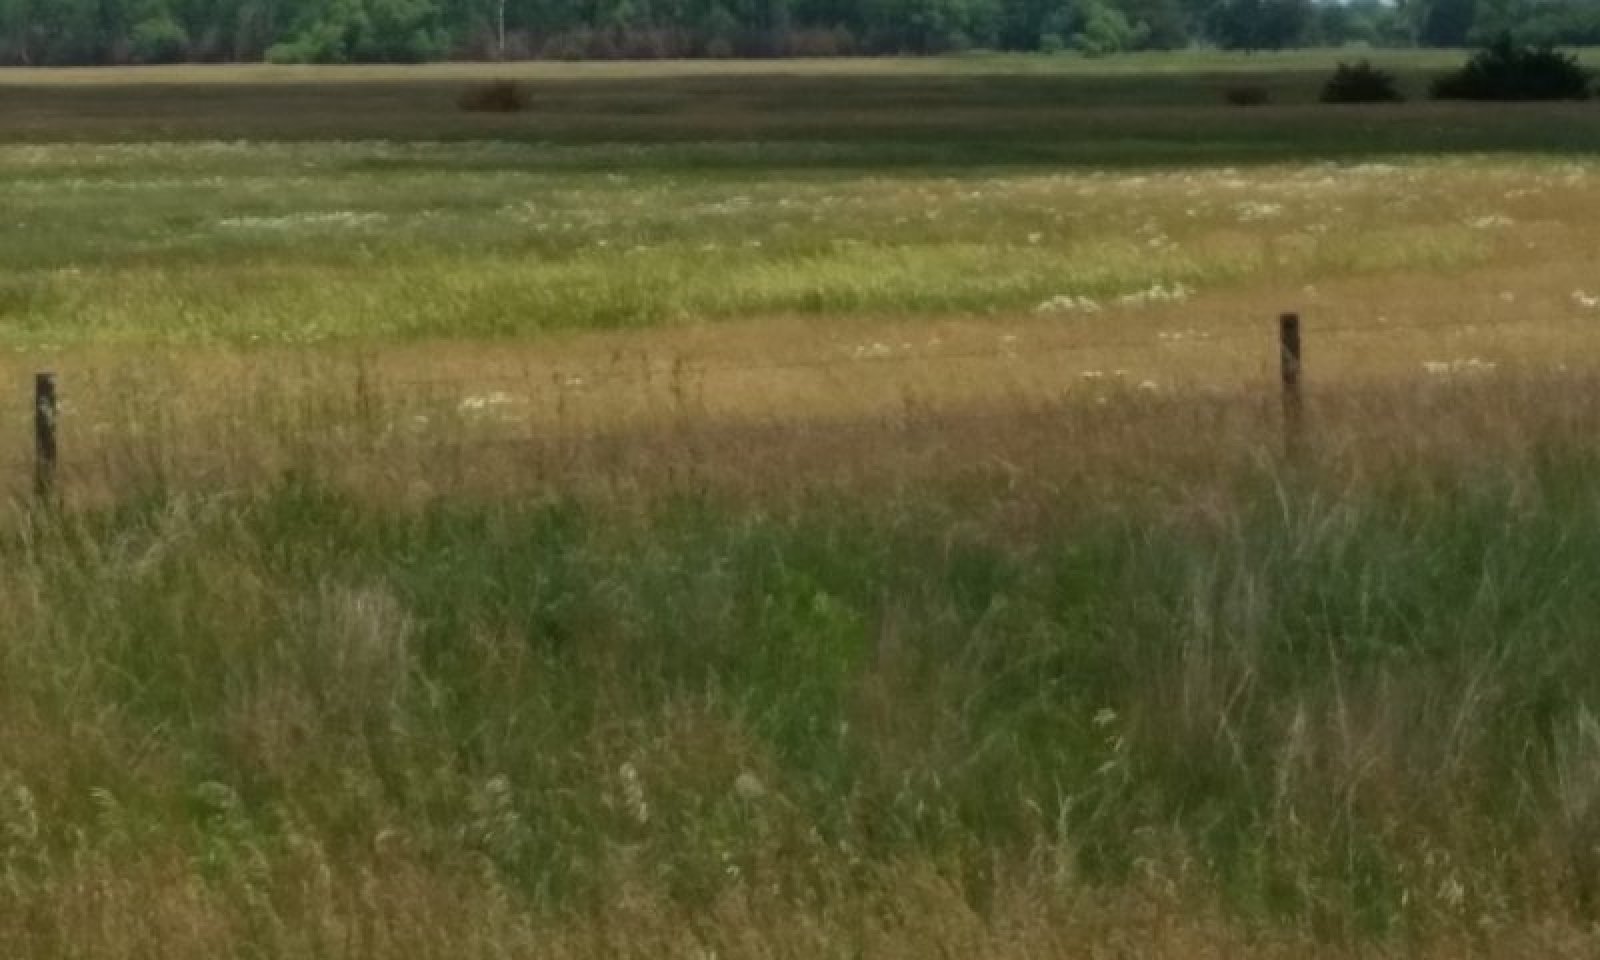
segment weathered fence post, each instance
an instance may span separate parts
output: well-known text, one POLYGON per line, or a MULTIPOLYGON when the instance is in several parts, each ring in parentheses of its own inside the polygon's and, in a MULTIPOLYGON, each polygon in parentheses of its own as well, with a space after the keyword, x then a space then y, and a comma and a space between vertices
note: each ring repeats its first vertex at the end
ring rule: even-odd
POLYGON ((58 406, 55 373, 43 372, 35 376, 35 493, 42 499, 52 496, 56 488, 56 474, 58 455, 57 428, 58 422, 58 406))
POLYGON ((1280 316, 1279 327, 1281 379, 1282 383, 1285 441, 1285 449, 1291 455, 1297 454, 1302 444, 1303 422, 1303 408, 1301 390, 1302 354, 1300 316, 1295 313, 1285 313, 1280 316))

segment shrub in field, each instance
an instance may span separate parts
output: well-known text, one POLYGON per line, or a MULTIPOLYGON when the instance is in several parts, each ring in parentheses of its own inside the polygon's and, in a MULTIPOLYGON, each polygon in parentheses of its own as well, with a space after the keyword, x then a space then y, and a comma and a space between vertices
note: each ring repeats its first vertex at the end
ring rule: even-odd
POLYGON ((515 81, 497 80, 470 88, 461 94, 457 102, 461 109, 470 112, 487 112, 510 113, 520 112, 528 108, 530 99, 525 89, 515 81))
POLYGON ((1230 105, 1240 107, 1260 106, 1269 103, 1271 98, 1268 90, 1263 87, 1252 85, 1236 85, 1226 88, 1223 92, 1224 100, 1230 105))
POLYGON ((1364 60, 1354 65, 1340 63, 1323 88, 1320 99, 1325 103, 1346 104, 1399 102, 1404 100, 1404 96, 1400 93, 1395 76, 1387 71, 1375 67, 1364 60))
POLYGON ((1574 100, 1588 98, 1590 91, 1591 73, 1579 64, 1576 57, 1548 47, 1519 46, 1508 34, 1503 34, 1488 46, 1475 54, 1463 68, 1437 78, 1432 87, 1433 96, 1438 99, 1526 101, 1541 100, 1574 100))

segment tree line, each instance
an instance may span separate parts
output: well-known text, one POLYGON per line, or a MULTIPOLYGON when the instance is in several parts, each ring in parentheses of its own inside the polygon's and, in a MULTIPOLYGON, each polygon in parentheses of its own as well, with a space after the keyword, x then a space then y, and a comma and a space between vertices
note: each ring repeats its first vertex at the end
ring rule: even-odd
POLYGON ((1235 49, 1269 49, 1308 45, 1463 46, 1508 32, 1520 41, 1538 44, 1600 43, 1600 3, 1595 0, 1012 0, 0 0, 0 64, 27 65, 158 63, 188 61, 407 62, 446 59, 587 59, 936 53, 974 49, 1080 52, 1089 55, 1207 45, 1235 49))

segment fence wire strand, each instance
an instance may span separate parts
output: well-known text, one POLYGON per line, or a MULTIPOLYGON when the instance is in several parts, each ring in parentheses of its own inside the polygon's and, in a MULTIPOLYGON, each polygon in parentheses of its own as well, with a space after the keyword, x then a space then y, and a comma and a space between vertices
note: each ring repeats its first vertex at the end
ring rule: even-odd
MULTIPOLYGON (((568 375, 560 365, 543 370, 537 377, 531 370, 519 374, 384 378, 381 385, 411 389, 459 389, 469 384, 485 388, 523 387, 542 379, 559 389, 606 384, 671 382, 673 377, 812 371, 838 373, 846 370, 980 362, 1005 362, 1027 358, 1050 357, 1139 348, 1170 349, 1250 342, 1260 344, 1275 357, 1278 343, 1258 330, 1234 329, 1163 337, 1161 333, 1069 343, 1019 344, 1011 348, 931 352, 899 351, 789 360, 741 361, 726 353, 676 355, 671 361, 641 370, 585 369, 568 375)), ((1434 321, 1423 323, 1368 323, 1320 324, 1308 321, 1303 328, 1307 336, 1392 334, 1401 332, 1452 330, 1467 333, 1483 331, 1484 325, 1457 321, 1434 321)))
MULTIPOLYGON (((876 369, 899 369, 959 363, 999 363, 1118 350, 1168 350, 1248 343, 1266 359, 1277 360, 1279 340, 1265 326, 1204 331, 1146 332, 1135 335, 1052 343, 1015 343, 996 348, 921 352, 884 346, 885 352, 855 353, 783 360, 751 361, 726 352, 678 355, 663 363, 642 352, 636 365, 615 361, 612 369, 584 369, 555 365, 536 370, 525 367, 520 374, 467 373, 460 376, 386 377, 375 375, 365 361, 357 363, 356 392, 399 390, 447 391, 511 389, 525 390, 542 382, 559 395, 597 385, 625 384, 680 390, 683 378, 804 371, 820 373, 832 385, 842 385, 846 373, 876 369)), ((1455 320, 1426 322, 1319 323, 1308 317, 1303 328, 1307 338, 1400 334, 1416 331, 1493 332, 1496 325, 1455 320)), ((573 439, 562 431, 541 430, 531 422, 524 433, 471 437, 460 435, 444 442, 489 449, 526 451, 530 446, 563 447, 573 439)), ((0 468, 9 480, 0 489, 31 489, 38 458, 21 442, 10 453, 0 452, 0 468)), ((645 416, 612 425, 627 433, 643 437, 665 435, 683 426, 672 417, 645 416)), ((8 423, 7 433, 32 435, 34 409, 18 395, 16 404, 0 403, 0 422, 8 423)), ((70 416, 74 395, 94 397, 93 383, 80 393, 64 383, 62 414, 70 416)), ((62 480, 74 476, 85 464, 66 461, 58 467, 62 480)), ((1248 394, 1250 387, 1241 383, 1228 393, 1248 394)), ((682 412, 691 412, 700 401, 692 396, 682 412)), ((828 429, 847 429, 847 424, 826 420, 828 429)), ((996 398, 1006 393, 1003 384, 996 384, 996 398)), ((92 400, 77 403, 88 408, 92 400)))

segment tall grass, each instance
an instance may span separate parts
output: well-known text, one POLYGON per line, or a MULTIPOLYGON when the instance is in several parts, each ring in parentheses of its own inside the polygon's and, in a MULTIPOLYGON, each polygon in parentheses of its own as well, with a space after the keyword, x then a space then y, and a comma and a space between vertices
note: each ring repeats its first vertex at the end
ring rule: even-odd
POLYGON ((1554 924, 1575 936, 1594 919, 1598 665, 1586 639, 1599 612, 1600 511, 1591 452, 1561 443, 1505 469, 1412 466, 1359 487, 1247 467, 1188 510, 1105 497, 1092 506, 1033 490, 1025 525, 936 492, 862 497, 818 492, 767 505, 688 493, 631 512, 555 495, 533 501, 385 507, 296 478, 247 496, 169 494, 79 515, 15 514, 0 545, 6 637, 0 699, 0 857, 7 889, 0 939, 15 956, 134 955, 159 942, 165 955, 442 955, 453 947, 486 954, 552 935, 572 954, 720 949, 748 956, 798 922, 831 956, 849 954, 931 895, 958 911, 920 933, 946 949, 1006 955, 1005 924, 1025 918, 1033 936, 1065 935, 1047 919, 1066 904, 1162 902, 1213 935, 1416 947, 1554 924))

